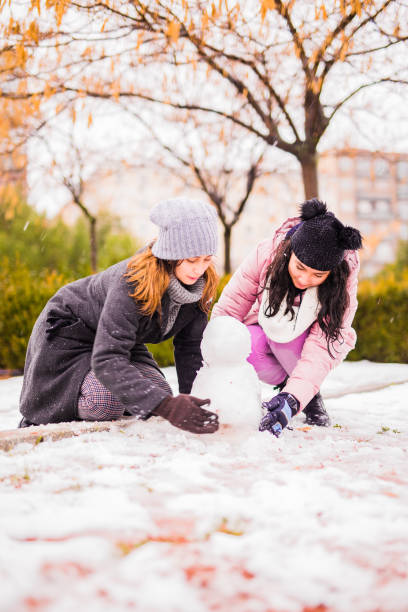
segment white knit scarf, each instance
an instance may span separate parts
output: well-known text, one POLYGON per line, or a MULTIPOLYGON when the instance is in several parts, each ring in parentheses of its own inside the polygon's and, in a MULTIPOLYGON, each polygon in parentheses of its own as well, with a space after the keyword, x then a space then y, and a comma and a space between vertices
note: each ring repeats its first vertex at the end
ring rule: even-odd
POLYGON ((283 299, 279 309, 275 316, 265 316, 265 310, 267 307, 269 299, 269 294, 267 289, 264 290, 258 316, 258 322, 269 339, 279 343, 286 343, 291 341, 299 336, 310 327, 315 320, 320 309, 320 304, 318 298, 318 292, 317 287, 312 287, 305 290, 299 306, 293 306, 294 316, 292 320, 290 312, 284 314, 287 304, 286 297, 283 299))

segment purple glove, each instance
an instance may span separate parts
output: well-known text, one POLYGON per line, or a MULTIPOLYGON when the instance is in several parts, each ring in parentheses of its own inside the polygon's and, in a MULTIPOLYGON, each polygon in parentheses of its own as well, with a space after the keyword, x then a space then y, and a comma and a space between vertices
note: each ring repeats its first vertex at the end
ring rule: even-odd
POLYGON ((277 395, 267 402, 263 402, 262 406, 267 410, 267 412, 260 422, 259 430, 263 431, 267 430, 277 437, 279 437, 291 418, 300 410, 300 403, 291 393, 282 392, 277 395))

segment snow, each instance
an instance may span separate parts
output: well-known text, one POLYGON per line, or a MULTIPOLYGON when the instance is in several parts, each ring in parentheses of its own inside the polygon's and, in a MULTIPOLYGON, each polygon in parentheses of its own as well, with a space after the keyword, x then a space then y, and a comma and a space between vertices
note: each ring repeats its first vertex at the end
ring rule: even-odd
MULTIPOLYGON (((334 425, 329 428, 304 428, 302 416, 295 417, 292 429, 277 439, 267 432, 241 435, 223 427, 215 435, 201 436, 185 433, 158 419, 135 423, 124 430, 94 433, 33 446, 25 443, 0 454, 0 612, 69 612, 80 608, 92 612, 135 610, 143 612, 205 612, 211 610, 222 612, 406 612, 408 608, 408 532, 407 419, 408 365, 363 362, 343 363, 327 379, 322 390, 334 425)), ((14 428, 18 420, 18 397, 22 378, 0 380, 0 428, 14 428)), ((174 367, 165 370, 169 383, 177 390, 174 367)), ((271 389, 262 384, 263 398, 271 396, 271 389)))

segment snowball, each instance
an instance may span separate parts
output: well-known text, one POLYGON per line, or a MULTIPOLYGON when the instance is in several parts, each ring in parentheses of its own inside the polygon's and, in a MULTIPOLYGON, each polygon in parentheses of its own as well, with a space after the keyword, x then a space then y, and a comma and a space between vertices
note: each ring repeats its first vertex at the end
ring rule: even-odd
POLYGON ((219 364, 223 365, 231 363, 236 365, 247 358, 251 351, 251 341, 249 332, 246 326, 236 319, 228 316, 220 316, 211 320, 204 332, 201 347, 203 358, 207 365, 212 365, 219 364))

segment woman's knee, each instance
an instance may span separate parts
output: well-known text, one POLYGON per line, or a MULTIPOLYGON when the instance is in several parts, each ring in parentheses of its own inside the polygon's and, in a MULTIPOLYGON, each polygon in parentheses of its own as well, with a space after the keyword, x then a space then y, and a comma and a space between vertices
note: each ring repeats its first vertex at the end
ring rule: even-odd
POLYGON ((86 398, 80 397, 78 403, 78 415, 81 420, 94 421, 107 421, 116 420, 122 417, 124 413, 124 409, 121 405, 120 407, 114 406, 108 401, 104 402, 99 401, 97 402, 90 400, 90 398, 86 398))
POLYGON ((124 406, 112 396, 111 392, 97 379, 94 373, 90 371, 85 378, 82 384, 80 395, 78 401, 78 415, 81 420, 100 421, 116 420, 122 416, 124 412, 124 406))
POLYGON ((253 324, 248 326, 247 327, 251 337, 251 354, 264 355, 271 352, 269 347, 268 340, 261 326, 257 324, 253 324))
POLYGON ((255 369, 260 380, 269 384, 278 384, 282 382, 286 376, 286 372, 271 351, 268 340, 262 328, 258 324, 247 326, 251 336, 251 352, 247 360, 255 369))

